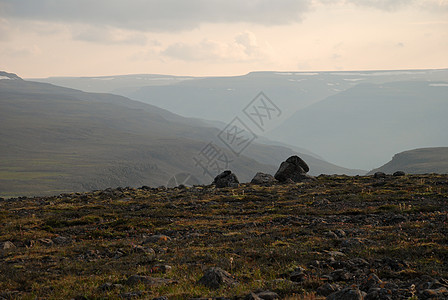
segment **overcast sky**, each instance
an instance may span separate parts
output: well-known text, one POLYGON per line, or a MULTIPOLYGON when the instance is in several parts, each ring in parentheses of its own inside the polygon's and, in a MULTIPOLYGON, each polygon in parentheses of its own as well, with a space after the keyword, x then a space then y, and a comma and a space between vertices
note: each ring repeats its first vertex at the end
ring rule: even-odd
POLYGON ((154 73, 180 75, 239 75, 259 70, 300 71, 398 69, 448 68, 448 0, 163 0, 0 0, 0 70, 16 73, 23 77, 72 76, 89 76, 146 73, 154 73))

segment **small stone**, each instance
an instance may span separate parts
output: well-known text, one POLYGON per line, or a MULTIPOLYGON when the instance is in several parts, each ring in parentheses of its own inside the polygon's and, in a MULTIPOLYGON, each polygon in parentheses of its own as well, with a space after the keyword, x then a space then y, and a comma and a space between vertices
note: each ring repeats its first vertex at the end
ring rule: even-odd
POLYGON ((144 242, 145 243, 154 243, 170 241, 171 239, 170 237, 162 234, 157 234, 159 235, 154 235, 147 238, 144 242))
POLYGON ((347 255, 339 251, 327 251, 329 252, 325 252, 332 257, 343 257, 347 255))
POLYGON ((244 299, 245 300, 262 300, 262 298, 261 298, 256 294, 252 292, 251 293, 245 296, 244 299))
POLYGON ((329 231, 325 233, 325 237, 328 238, 333 239, 337 239, 340 237, 337 234, 332 231, 329 231))
POLYGON ((138 246, 134 246, 133 250, 137 253, 141 253, 145 255, 152 260, 155 259, 156 255, 156 254, 155 250, 149 247, 148 247, 137 245, 138 246))
POLYGON ((421 295, 423 299, 429 299, 433 298, 440 299, 447 299, 448 295, 448 289, 445 287, 440 287, 436 289, 427 289, 422 292, 421 295))
POLYGON ((372 273, 362 282, 360 289, 367 292, 368 291, 372 288, 376 288, 380 286, 383 282, 380 279, 376 274, 372 273))
POLYGON ((123 285, 119 284, 115 284, 108 282, 100 286, 100 290, 106 291, 110 291, 110 290, 123 288, 123 285))
POLYGON ((262 291, 264 292, 257 293, 257 296, 262 299, 265 300, 275 300, 280 299, 279 295, 277 293, 270 291, 262 291))
POLYGON ((361 292, 359 289, 355 288, 347 287, 340 291, 331 294, 325 299, 330 300, 363 300, 366 294, 366 293, 361 292))
POLYGON ((364 268, 369 266, 369 263, 364 259, 357 257, 359 258, 354 258, 349 260, 348 263, 351 267, 360 268, 364 268))
POLYGON ((218 289, 221 286, 225 284, 226 285, 232 285, 236 283, 236 282, 229 273, 217 267, 213 267, 209 269, 208 269, 203 276, 198 281, 198 283, 210 288, 214 289, 218 289))
POLYGON ((340 290, 341 289, 339 285, 335 284, 327 283, 318 288, 316 293, 322 296, 327 296, 331 294, 340 290))
POLYGON ((137 291, 133 292, 127 292, 119 294, 120 297, 123 298, 128 299, 137 298, 141 297, 143 293, 140 291, 137 291))
POLYGON ((352 276, 351 275, 349 272, 343 269, 338 269, 334 271, 327 277, 332 281, 345 281, 350 280, 352 276))
POLYGON ((2 248, 4 250, 8 250, 15 249, 16 247, 11 241, 7 241, 3 243, 2 248))
POLYGON ((340 238, 346 237, 346 233, 345 231, 341 229, 338 229, 333 232, 340 238))
POLYGON ((368 300, 392 300, 392 291, 388 290, 384 288, 370 288, 365 298, 363 299, 368 300))
POLYGON ((127 279, 126 283, 129 285, 135 285, 141 283, 151 286, 158 286, 166 284, 173 283, 174 281, 170 279, 160 278, 138 275, 132 275, 127 279))
POLYGON ((290 280, 294 282, 303 282, 306 278, 306 274, 304 273, 305 269, 301 267, 297 267, 290 275, 290 280))
POLYGON ((160 273, 165 273, 171 270, 173 268, 169 265, 155 265, 155 266, 151 268, 151 272, 155 273, 159 272, 160 273))
POLYGON ((53 245, 54 244, 52 240, 48 238, 41 238, 43 239, 39 239, 38 242, 43 245, 49 247, 53 245))
POLYGON ((364 244, 364 241, 362 239, 358 238, 350 238, 345 240, 341 243, 342 248, 343 247, 351 248, 358 247, 364 244))
POLYGON ((52 240, 54 244, 59 245, 64 245, 69 244, 71 243, 71 239, 66 237, 60 236, 58 236, 52 239, 52 240))

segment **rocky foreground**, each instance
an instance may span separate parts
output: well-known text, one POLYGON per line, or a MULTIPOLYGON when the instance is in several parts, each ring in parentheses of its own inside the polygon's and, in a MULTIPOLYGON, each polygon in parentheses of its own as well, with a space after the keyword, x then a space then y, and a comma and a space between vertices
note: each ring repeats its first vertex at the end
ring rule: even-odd
POLYGON ((119 188, 80 194, 65 194, 55 197, 0 200, 0 299, 111 299, 115 298, 170 299, 210 298, 253 299, 448 299, 448 175, 414 175, 410 176, 388 176, 384 178, 336 176, 321 176, 307 182, 268 185, 244 184, 229 188, 216 188, 212 186, 166 188, 119 188))

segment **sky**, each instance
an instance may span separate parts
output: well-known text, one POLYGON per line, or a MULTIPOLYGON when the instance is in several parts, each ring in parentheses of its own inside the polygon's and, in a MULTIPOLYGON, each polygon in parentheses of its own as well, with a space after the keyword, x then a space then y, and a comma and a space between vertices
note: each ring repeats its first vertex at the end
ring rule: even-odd
POLYGON ((0 0, 0 70, 15 73, 24 78, 59 76, 91 76, 133 74, 161 74, 203 76, 219 76, 242 75, 252 71, 301 71, 427 69, 448 68, 448 0, 199 0, 0 0))

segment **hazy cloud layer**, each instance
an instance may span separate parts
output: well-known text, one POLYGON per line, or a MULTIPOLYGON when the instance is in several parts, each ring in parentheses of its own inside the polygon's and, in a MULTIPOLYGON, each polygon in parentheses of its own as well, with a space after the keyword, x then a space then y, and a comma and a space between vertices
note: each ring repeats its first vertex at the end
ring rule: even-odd
POLYGON ((124 44, 145 45, 147 41, 146 35, 113 28, 106 28, 98 26, 96 27, 88 26, 88 27, 77 31, 73 33, 73 38, 76 40, 98 43, 109 44, 124 44))
POLYGON ((237 35, 232 42, 227 43, 209 39, 205 39, 196 44, 176 43, 169 46, 162 52, 163 55, 174 58, 187 61, 239 61, 256 60, 268 58, 269 54, 269 45, 260 46, 255 36, 252 32, 247 31, 237 35))
POLYGON ((359 7, 371 8, 384 11, 392 12, 408 7, 414 6, 418 8, 424 10, 439 10, 440 12, 444 12, 448 10, 448 0, 386 0, 316 0, 312 3, 323 5, 337 5, 344 6, 351 5, 359 7))
POLYGON ((346 0, 345 2, 354 4, 360 6, 364 6, 389 11, 393 11, 403 7, 411 5, 415 0, 346 0))
POLYGON ((0 0, 0 14, 4 16, 24 19, 63 22, 77 22, 87 24, 101 25, 148 31, 186 30, 197 27, 203 23, 214 23, 245 22, 268 25, 279 24, 286 24, 300 21, 303 14, 309 10, 312 0, 248 0, 244 1, 236 0, 104 0, 20 0, 0 0))

